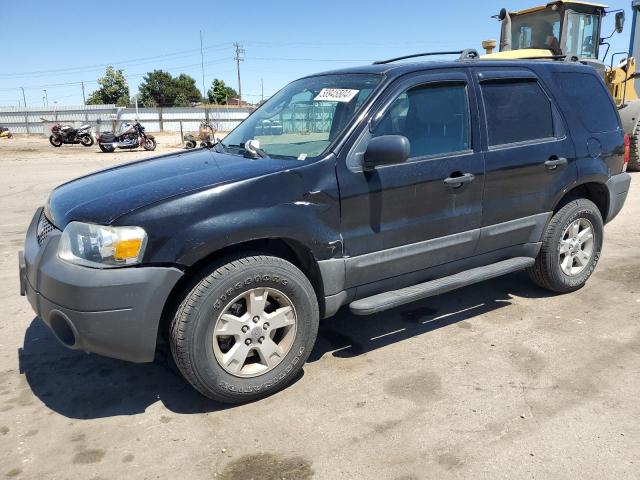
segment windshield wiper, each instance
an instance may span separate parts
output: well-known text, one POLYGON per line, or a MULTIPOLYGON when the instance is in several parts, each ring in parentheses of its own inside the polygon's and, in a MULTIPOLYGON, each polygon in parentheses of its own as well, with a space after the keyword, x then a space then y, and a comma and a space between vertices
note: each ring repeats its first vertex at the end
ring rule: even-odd
POLYGON ((254 140, 248 140, 244 145, 244 152, 245 152, 244 156, 248 158, 254 158, 252 159, 261 158, 267 158, 268 156, 266 152, 258 146, 260 141, 254 140))
MULTIPOLYGON (((247 149, 245 144, 226 144, 219 139, 213 146, 215 147, 219 145, 224 149, 224 152, 227 152, 231 149, 237 149, 241 151, 246 158, 268 158, 268 154, 264 150, 260 148, 253 147, 253 149, 247 149)), ((218 150, 216 148, 217 153, 223 153, 218 150)))
POLYGON ((218 139, 216 142, 211 145, 215 150, 218 153, 222 153, 227 151, 227 146, 221 141, 223 140, 218 139), (220 148, 221 146, 221 150, 220 148))
POLYGON ((263 149, 259 148, 254 148, 254 150, 252 151, 245 149, 245 155, 249 158, 268 158, 268 155, 263 149), (255 152, 255 155, 252 153, 255 152))

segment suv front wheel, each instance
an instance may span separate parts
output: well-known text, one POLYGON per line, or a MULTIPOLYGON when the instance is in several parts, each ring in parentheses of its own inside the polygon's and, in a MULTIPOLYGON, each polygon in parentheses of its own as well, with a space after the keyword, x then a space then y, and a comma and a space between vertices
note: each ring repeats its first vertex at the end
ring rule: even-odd
POLYGON ((181 373, 198 390, 207 397, 226 403, 235 403, 256 400, 282 389, 294 379, 309 355, 316 339, 319 317, 317 298, 308 278, 294 265, 280 258, 267 256, 248 256, 224 264, 202 279, 186 294, 173 319, 170 340, 173 357, 181 373))
POLYGON ((574 291, 582 288, 593 272, 600 257, 603 241, 603 221, 600 211, 594 203, 586 199, 578 199, 570 202, 555 213, 547 226, 543 237, 542 246, 535 263, 529 270, 530 278, 540 287, 559 293, 565 293, 574 291))

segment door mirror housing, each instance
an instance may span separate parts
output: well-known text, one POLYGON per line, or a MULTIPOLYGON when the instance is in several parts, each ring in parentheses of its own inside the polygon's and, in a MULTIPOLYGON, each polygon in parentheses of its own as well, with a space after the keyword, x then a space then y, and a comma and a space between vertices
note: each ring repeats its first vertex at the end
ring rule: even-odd
POLYGON ((625 13, 626 12, 622 11, 615 14, 615 29, 618 34, 622 33, 624 29, 625 19, 625 13))
POLYGON ((370 140, 364 155, 363 166, 364 170, 373 170, 378 166, 404 163, 408 160, 410 153, 410 142, 405 136, 399 135, 384 135, 386 136, 375 137, 370 140))

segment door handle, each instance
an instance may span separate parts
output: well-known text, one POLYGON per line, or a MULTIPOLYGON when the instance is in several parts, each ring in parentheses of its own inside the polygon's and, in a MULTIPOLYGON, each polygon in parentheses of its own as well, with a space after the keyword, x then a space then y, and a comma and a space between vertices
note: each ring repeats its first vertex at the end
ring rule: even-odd
POLYGON ((553 170, 560 166, 564 166, 568 164, 568 162, 567 158, 552 156, 548 161, 544 162, 545 167, 546 167, 551 170, 553 170))
POLYGON ((463 186, 461 185, 467 184, 475 180, 475 176, 470 173, 467 173, 456 176, 451 176, 443 180, 445 185, 451 188, 459 188, 463 186))

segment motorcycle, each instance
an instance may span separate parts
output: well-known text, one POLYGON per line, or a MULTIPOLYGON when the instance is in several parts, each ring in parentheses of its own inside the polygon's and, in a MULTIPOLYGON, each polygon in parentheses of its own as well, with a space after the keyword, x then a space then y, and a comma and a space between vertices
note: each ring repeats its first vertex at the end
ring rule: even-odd
POLYGON ((5 127, 0 127, 0 138, 7 137, 5 138, 10 138, 12 137, 12 133, 10 132, 9 128, 5 127))
POLYGON ((186 149, 191 149, 196 148, 198 140, 200 142, 200 146, 205 147, 209 143, 214 143, 215 141, 214 136, 216 132, 216 128, 209 122, 205 120, 206 121, 201 122, 198 133, 197 135, 193 134, 189 134, 184 137, 185 145, 186 149))
POLYGON ((51 128, 51 135, 49 138, 51 145, 55 147, 59 147, 64 144, 81 144, 86 147, 90 147, 95 143, 91 131, 91 125, 84 125, 76 129, 68 125, 62 126, 58 123, 51 128))
POLYGON ((137 120, 133 123, 127 123, 123 124, 118 135, 108 132, 101 134, 98 138, 98 144, 102 152, 109 153, 114 152, 116 148, 127 149, 133 149, 141 147, 148 151, 153 151, 156 147, 156 142, 154 136, 145 133, 145 129, 137 120))

